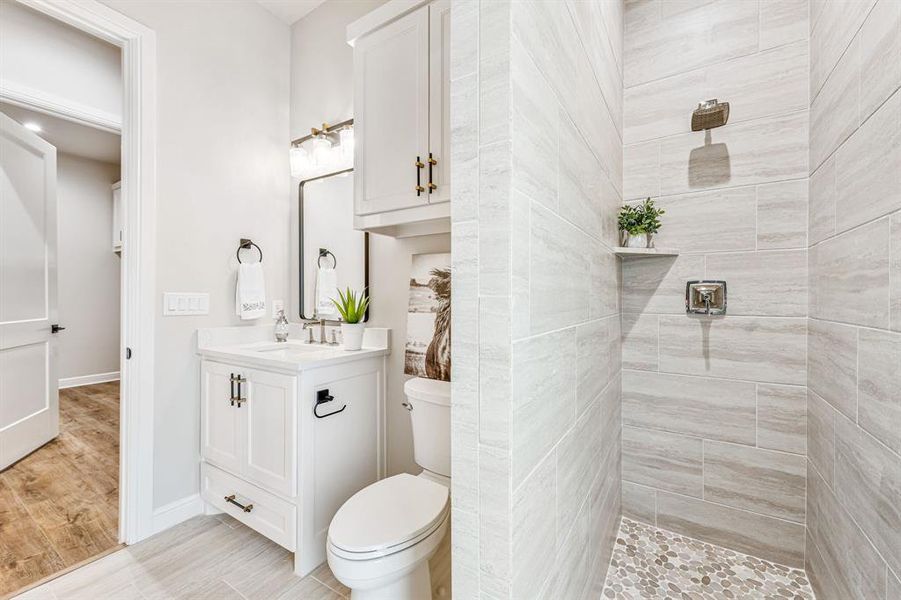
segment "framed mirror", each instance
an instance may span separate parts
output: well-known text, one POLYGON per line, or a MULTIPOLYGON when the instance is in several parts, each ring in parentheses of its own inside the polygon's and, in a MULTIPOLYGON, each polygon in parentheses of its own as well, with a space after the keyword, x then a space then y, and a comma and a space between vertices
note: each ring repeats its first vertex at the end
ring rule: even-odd
MULTIPOLYGON (((354 213, 353 180, 352 168, 303 181, 299 185, 298 201, 299 291, 300 318, 306 320, 323 318, 337 320, 340 316, 328 299, 337 296, 337 290, 349 287, 359 291, 369 288, 369 233, 353 229, 354 213)), ((367 310, 366 321, 370 319, 370 310, 367 310)))

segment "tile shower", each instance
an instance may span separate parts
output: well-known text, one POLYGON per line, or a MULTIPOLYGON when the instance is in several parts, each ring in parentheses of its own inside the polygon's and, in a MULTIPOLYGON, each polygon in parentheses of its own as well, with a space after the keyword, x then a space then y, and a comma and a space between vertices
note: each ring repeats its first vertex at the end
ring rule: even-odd
POLYGON ((742 598, 787 597, 873 600, 901 599, 901 55, 901 3, 897 0, 709 0, 600 2, 456 2, 453 9, 452 96, 455 290, 454 459, 454 589, 465 597, 654 597, 675 585, 691 597, 722 598, 730 585, 748 586, 742 598), (617 205, 649 197, 666 211, 656 245, 680 250, 677 257, 613 258, 617 205), (687 280, 727 280, 729 309, 724 317, 688 317, 684 305, 687 280), (729 123, 707 132, 690 132, 691 110, 710 97, 731 103, 729 123), (702 575, 678 583, 663 576, 656 551, 678 539, 690 558, 679 564, 702 575), (736 559, 748 569, 744 580, 707 588, 718 567, 736 559))

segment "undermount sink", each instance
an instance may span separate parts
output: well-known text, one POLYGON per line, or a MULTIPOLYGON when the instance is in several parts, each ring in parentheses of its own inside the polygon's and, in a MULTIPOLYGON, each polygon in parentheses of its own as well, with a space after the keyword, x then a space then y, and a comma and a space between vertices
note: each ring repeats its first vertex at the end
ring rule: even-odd
POLYGON ((341 346, 300 343, 284 342, 261 347, 254 350, 257 352, 264 353, 276 352, 293 353, 302 353, 317 352, 339 348, 341 346))

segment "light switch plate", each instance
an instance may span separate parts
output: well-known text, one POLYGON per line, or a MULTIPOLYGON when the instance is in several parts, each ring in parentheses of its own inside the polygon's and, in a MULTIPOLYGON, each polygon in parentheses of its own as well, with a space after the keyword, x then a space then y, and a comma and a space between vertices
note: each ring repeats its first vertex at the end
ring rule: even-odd
POLYGON ((163 316, 172 316, 205 315, 209 314, 209 293, 193 293, 165 292, 163 300, 163 316))

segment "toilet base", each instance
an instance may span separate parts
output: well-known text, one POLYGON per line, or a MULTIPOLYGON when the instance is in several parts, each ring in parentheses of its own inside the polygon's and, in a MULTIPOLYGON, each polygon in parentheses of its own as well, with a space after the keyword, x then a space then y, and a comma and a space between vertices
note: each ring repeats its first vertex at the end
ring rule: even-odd
POLYGON ((428 560, 422 562, 413 571, 398 579, 379 588, 361 590, 357 589, 351 589, 351 600, 431 600, 431 584, 428 560))

